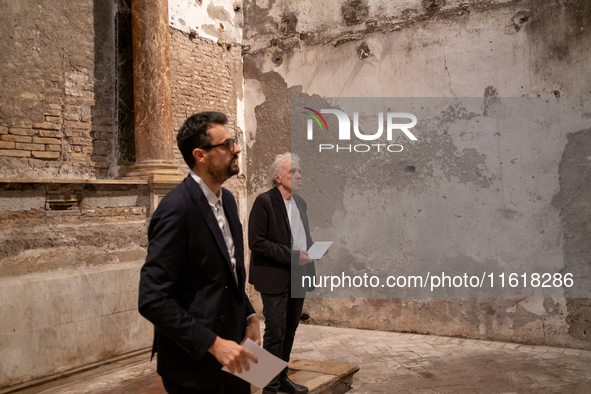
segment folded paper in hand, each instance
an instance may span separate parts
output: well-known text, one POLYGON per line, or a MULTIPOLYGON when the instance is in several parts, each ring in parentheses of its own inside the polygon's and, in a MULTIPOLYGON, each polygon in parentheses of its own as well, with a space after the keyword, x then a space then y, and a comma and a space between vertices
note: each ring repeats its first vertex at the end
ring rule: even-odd
MULTIPOLYGON (((249 351, 258 359, 257 365, 248 359, 250 370, 248 371, 242 370, 242 374, 235 371, 234 375, 260 388, 263 388, 287 366, 287 362, 284 361, 265 350, 256 344, 248 338, 243 345, 244 348, 249 351)), ((226 372, 230 372, 226 366, 221 369, 226 372)))
POLYGON ((317 260, 322 258, 328 249, 333 243, 334 242, 316 242, 309 248, 308 253, 310 258, 314 260, 317 260))

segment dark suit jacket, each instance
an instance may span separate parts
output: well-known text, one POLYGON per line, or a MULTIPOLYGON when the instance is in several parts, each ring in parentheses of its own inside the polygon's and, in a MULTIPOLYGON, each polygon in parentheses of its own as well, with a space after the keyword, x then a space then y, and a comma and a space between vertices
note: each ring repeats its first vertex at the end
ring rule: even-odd
MULTIPOLYGON (((291 251, 292 237, 287 211, 280 190, 276 187, 259 195, 255 201, 249 217, 248 230, 249 246, 252 252, 249 279, 249 283, 253 284, 258 292, 269 294, 279 294, 288 289, 291 279, 291 296, 300 298, 305 296, 306 291, 312 291, 313 287, 301 288, 301 279, 302 275, 315 276, 314 262, 301 266, 297 264, 299 259, 299 250, 291 251)), ((305 230, 308 249, 313 244, 310 234, 305 201, 298 195, 294 195, 293 199, 299 209, 305 230)))
POLYGON ((239 284, 233 278, 228 250, 214 214, 202 190, 190 176, 162 199, 151 220, 148 232, 149 241, 147 259, 141 271, 139 294, 139 312, 156 326, 153 351, 158 351, 158 373, 166 379, 185 387, 207 389, 219 385, 222 377, 221 364, 207 351, 213 344, 217 336, 240 343, 245 334, 247 316, 255 312, 244 291, 245 275, 242 227, 240 223, 234 198, 228 190, 222 188, 222 202, 234 242, 237 273, 239 284))

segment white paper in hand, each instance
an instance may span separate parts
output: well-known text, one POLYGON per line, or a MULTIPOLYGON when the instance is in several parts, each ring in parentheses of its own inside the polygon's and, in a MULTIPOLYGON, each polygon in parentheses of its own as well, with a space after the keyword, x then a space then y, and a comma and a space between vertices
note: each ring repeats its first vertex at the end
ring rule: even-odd
POLYGON ((308 253, 310 258, 314 260, 317 260, 322 258, 328 249, 333 243, 334 242, 316 242, 309 248, 308 253))
MULTIPOLYGON (((258 359, 257 365, 248 359, 250 370, 248 371, 242 370, 242 373, 235 372, 234 375, 260 388, 264 388, 267 384, 287 366, 287 362, 280 359, 259 346, 248 338, 243 345, 244 348, 249 351, 258 359)), ((221 369, 226 372, 230 372, 226 366, 221 369)))

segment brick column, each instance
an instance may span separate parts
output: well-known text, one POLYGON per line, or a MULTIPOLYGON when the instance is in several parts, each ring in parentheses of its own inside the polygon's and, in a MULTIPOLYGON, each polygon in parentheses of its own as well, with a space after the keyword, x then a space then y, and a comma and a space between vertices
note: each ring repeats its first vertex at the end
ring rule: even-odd
POLYGON ((173 155, 173 136, 170 57, 170 41, 167 0, 132 0, 132 29, 134 85, 135 141, 136 163, 126 178, 147 179, 157 182, 178 182, 183 176, 173 155))

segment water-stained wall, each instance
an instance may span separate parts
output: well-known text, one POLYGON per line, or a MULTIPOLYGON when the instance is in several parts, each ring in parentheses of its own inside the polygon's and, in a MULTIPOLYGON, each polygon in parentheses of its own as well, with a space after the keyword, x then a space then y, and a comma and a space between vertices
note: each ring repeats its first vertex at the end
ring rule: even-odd
MULTIPOLYGON (((245 1, 244 64, 249 203, 266 188, 266 170, 276 154, 290 150, 290 98, 296 97, 479 97, 490 104, 497 97, 591 97, 591 76, 588 55, 591 51, 591 5, 586 1, 466 1, 408 0, 401 2, 353 0, 320 3, 313 0, 297 2, 245 1)), ((551 180, 536 203, 552 225, 542 229, 525 225, 522 236, 529 254, 546 253, 533 247, 542 237, 565 266, 572 264, 589 264, 588 221, 590 184, 587 179, 589 155, 584 153, 588 130, 579 130, 559 138, 560 143, 539 141, 539 146, 532 146, 529 138, 506 139, 491 132, 480 141, 481 148, 465 141, 465 135, 443 135, 443 129, 439 141, 425 157, 400 154, 388 180, 393 196, 400 196, 399 190, 406 190, 406 200, 396 202, 403 206, 413 206, 412 200, 420 197, 419 183, 427 178, 451 190, 466 183, 480 191, 495 190, 500 185, 509 196, 513 187, 526 187, 512 175, 512 157, 504 157, 505 152, 487 148, 504 146, 531 156, 534 150, 550 159, 543 165, 532 166, 526 170, 535 178, 551 180), (435 168, 445 169, 445 178, 435 168), (428 159, 433 165, 423 166, 428 159)), ((305 312, 313 322, 374 329, 394 330, 591 348, 591 335, 588 328, 591 317, 588 299, 555 298, 493 299, 357 299, 319 299, 306 301, 305 312)), ((525 212, 509 206, 498 212, 499 220, 517 225, 525 212)), ((450 233, 463 220, 470 224, 470 207, 454 213, 464 218, 445 227, 450 233)), ((478 260, 478 256, 469 254, 462 256, 441 241, 441 254, 478 260)), ((445 222, 448 214, 444 209, 426 212, 434 223, 445 222)), ((325 226, 311 219, 313 234, 323 236, 325 226)), ((352 204, 353 198, 344 192, 334 205, 352 204)), ((497 257, 502 260, 503 246, 499 237, 492 240, 497 250, 497 257)), ((469 250, 474 241, 467 239, 463 249, 469 250)), ((485 212, 489 209, 480 201, 474 203, 485 212)))

